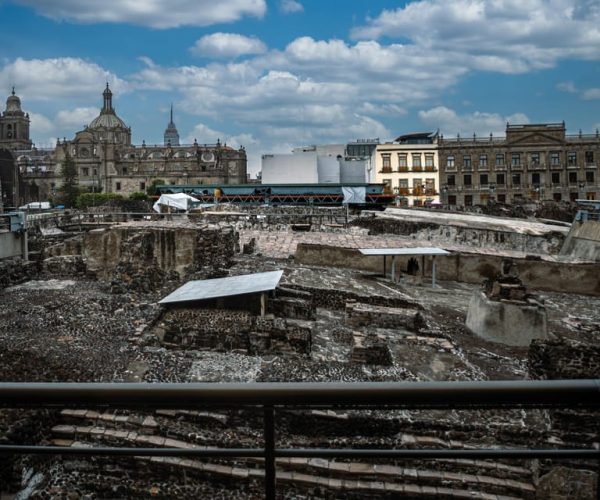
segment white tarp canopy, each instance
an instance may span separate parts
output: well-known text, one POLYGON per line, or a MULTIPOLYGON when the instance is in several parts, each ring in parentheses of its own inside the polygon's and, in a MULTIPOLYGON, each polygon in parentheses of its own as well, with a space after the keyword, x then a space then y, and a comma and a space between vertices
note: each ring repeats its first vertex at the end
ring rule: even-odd
POLYGON ((30 210, 34 209, 41 210, 46 210, 51 209, 51 206, 49 201, 45 201, 43 202, 31 202, 19 207, 20 210, 30 210))
POLYGON ((184 193, 178 193, 174 194, 164 194, 157 200, 153 206, 153 210, 160 213, 162 207, 169 207, 172 209, 188 211, 193 203, 197 203, 200 201, 195 198, 191 196, 184 193))
POLYGON ((361 204, 366 202, 366 189, 364 186, 360 187, 354 187, 342 186, 343 197, 344 195, 343 203, 346 204, 352 203, 361 204))

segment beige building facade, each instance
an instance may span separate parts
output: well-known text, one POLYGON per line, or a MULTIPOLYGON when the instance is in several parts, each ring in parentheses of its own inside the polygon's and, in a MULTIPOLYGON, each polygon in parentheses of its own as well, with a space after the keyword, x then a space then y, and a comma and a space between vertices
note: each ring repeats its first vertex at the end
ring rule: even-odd
POLYGON ((373 183, 383 183, 386 187, 386 191, 397 195, 397 204, 404 206, 423 206, 440 203, 439 190, 439 160, 437 140, 437 133, 419 133, 400 136, 394 142, 377 145, 374 151, 373 168, 374 176, 373 183))

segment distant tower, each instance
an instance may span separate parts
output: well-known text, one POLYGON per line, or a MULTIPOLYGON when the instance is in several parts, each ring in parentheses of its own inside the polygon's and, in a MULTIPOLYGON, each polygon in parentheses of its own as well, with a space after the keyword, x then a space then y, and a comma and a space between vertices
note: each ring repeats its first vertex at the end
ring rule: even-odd
POLYGON ((172 146, 179 146, 180 144, 179 139, 179 135, 176 127, 173 121, 173 106, 171 103, 170 117, 170 121, 165 131, 164 136, 164 144, 166 147, 169 143, 172 146))
POLYGON ((21 110, 21 102, 13 87, 11 95, 7 98, 6 107, 0 118, 0 147, 4 147, 10 149, 30 149, 32 145, 29 135, 30 131, 30 122, 29 115, 21 110))

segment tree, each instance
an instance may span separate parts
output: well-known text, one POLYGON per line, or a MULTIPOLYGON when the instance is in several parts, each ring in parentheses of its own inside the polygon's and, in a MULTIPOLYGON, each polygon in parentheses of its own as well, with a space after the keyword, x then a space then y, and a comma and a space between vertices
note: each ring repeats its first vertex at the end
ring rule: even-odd
POLYGON ((158 196, 159 194, 157 188, 158 185, 164 185, 165 181, 161 179, 154 179, 151 184, 147 187, 146 191, 149 196, 158 196))
POLYGON ((59 201, 67 207, 75 207, 77 199, 79 195, 79 190, 77 176, 78 178, 77 168, 74 161, 67 151, 61 170, 62 185, 59 189, 59 201))

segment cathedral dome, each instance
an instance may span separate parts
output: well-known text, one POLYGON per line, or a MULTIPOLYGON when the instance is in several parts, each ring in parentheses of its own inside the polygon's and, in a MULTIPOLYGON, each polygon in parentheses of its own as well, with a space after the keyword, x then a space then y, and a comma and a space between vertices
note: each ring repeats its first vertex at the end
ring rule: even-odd
POLYGON ((18 113, 22 112, 21 107, 21 102, 19 97, 15 95, 15 91, 13 87, 12 94, 7 98, 6 105, 6 113, 18 113))
POLYGON ((127 126, 124 121, 117 116, 112 104, 112 94, 107 83, 106 89, 103 93, 104 105, 98 117, 97 117, 89 124, 89 128, 94 129, 104 128, 107 129, 115 129, 119 128, 123 129, 127 129, 127 126))
POLYGON ((101 112, 101 114, 97 117, 90 123, 89 128, 93 129, 104 128, 110 129, 117 128, 127 128, 127 126, 122 119, 119 118, 116 114, 112 113, 107 113, 101 112))

